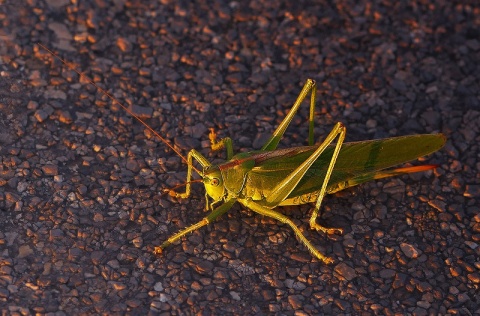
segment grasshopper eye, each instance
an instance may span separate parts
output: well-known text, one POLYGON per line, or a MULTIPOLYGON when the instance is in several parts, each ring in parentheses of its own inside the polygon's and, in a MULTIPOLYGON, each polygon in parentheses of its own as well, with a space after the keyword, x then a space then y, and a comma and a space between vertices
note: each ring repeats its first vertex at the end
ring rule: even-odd
POLYGON ((220 182, 218 178, 214 178, 211 180, 211 184, 214 186, 218 186, 220 182))

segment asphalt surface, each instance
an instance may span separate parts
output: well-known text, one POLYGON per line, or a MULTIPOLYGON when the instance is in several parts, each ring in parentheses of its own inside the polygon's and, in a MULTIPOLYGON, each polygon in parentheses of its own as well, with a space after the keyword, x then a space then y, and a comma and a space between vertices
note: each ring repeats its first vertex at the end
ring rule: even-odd
MULTIPOLYGON (((427 315, 434 314, 471 315, 480 314, 480 174, 480 99, 480 6, 438 2, 385 1, 381 3, 281 1, 211 1, 192 3, 185 1, 0 1, 0 309, 3 315, 142 314, 257 314, 304 315, 332 314, 427 315), (329 266, 312 257, 287 226, 236 205, 216 222, 191 234, 156 257, 152 251, 170 235, 204 218, 205 199, 202 184, 195 184, 190 199, 175 199, 161 192, 185 182, 187 166, 176 155, 122 109, 36 44, 46 45, 134 111, 185 155, 194 147, 214 162, 220 162, 225 153, 210 153, 207 129, 214 128, 219 137, 232 137, 236 152, 259 148, 285 116, 308 77, 318 82, 315 135, 319 143, 338 120, 347 126, 347 142, 420 133, 444 133, 448 141, 443 149, 413 165, 425 163, 440 165, 433 171, 374 181, 326 197, 319 223, 344 229, 345 234, 328 236, 308 230, 308 220, 312 205, 282 208, 321 252, 337 260, 329 266)), ((281 148, 306 145, 308 108, 306 101, 281 143, 281 148)))

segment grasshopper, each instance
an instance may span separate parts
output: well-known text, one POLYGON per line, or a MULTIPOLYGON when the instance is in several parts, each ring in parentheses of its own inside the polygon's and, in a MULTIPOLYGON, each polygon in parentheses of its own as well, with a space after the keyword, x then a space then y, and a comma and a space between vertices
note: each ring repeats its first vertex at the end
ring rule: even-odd
POLYGON ((288 114, 260 150, 233 155, 233 143, 231 138, 216 139, 216 134, 211 130, 209 137, 213 150, 226 149, 227 161, 218 165, 213 165, 199 152, 194 149, 190 150, 186 158, 165 139, 112 96, 44 46, 39 44, 43 48, 62 61, 65 65, 91 83, 144 125, 188 164, 185 193, 169 192, 173 196, 184 199, 191 196, 192 170, 198 173, 205 188, 206 208, 210 213, 197 223, 173 235, 154 249, 154 254, 161 254, 165 248, 189 233, 209 224, 228 211, 236 202, 261 215, 273 218, 290 226, 298 238, 307 248, 313 256, 328 264, 335 261, 317 250, 290 218, 274 210, 279 206, 296 205, 316 203, 309 221, 310 228, 327 234, 344 233, 342 228, 326 228, 316 222, 324 196, 372 180, 434 169, 438 165, 427 165, 398 168, 393 167, 432 153, 443 147, 447 138, 442 134, 423 134, 345 143, 346 128, 340 121, 336 124, 321 144, 314 145, 314 118, 316 99, 316 84, 314 80, 308 79, 288 114), (279 149, 277 147, 287 128, 303 102, 310 95, 309 130, 308 146, 279 149), (201 165, 201 171, 194 167, 193 159, 201 165))

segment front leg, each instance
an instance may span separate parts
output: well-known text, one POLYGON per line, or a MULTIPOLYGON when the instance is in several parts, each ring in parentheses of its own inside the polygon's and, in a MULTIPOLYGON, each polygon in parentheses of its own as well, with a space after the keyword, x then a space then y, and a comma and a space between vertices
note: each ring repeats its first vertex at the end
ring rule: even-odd
POLYGON ((318 251, 302 233, 299 228, 295 225, 291 219, 284 215, 271 209, 264 207, 253 201, 249 199, 243 199, 239 201, 240 203, 259 214, 273 218, 277 220, 290 226, 302 243, 307 247, 311 254, 322 261, 327 264, 333 263, 334 261, 333 259, 324 255, 318 251))
POLYGON ((210 128, 209 139, 211 143, 211 147, 213 151, 219 150, 223 148, 226 148, 227 154, 227 160, 230 160, 233 156, 233 143, 231 139, 232 138, 226 137, 224 138, 219 141, 216 140, 216 134, 213 128, 210 128))
MULTIPOLYGON (((186 190, 184 193, 178 193, 173 190, 169 190, 170 195, 179 198, 186 198, 190 196, 191 190, 192 169, 194 169, 193 164, 193 159, 194 159, 200 163, 200 164, 204 169, 211 166, 211 163, 201 154, 197 151, 193 149, 188 153, 187 159, 188 167, 187 169, 186 190)), ((198 172, 197 168, 195 170, 198 172)), ((202 174, 199 175, 202 176, 202 174)))

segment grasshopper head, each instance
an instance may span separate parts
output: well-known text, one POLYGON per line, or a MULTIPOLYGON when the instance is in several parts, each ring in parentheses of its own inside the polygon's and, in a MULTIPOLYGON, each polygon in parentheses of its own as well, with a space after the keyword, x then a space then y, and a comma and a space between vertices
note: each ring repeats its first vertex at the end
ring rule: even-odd
POLYGON ((205 167, 203 174, 203 181, 205 188, 207 194, 215 201, 219 201, 223 197, 225 193, 225 189, 221 172, 217 167, 205 167))

